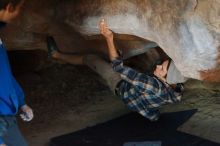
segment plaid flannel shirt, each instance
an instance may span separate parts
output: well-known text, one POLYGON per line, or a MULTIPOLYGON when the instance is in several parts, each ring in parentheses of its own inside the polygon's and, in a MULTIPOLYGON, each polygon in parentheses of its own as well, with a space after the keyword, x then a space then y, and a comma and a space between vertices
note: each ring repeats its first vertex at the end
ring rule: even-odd
POLYGON ((123 63, 122 58, 119 57, 112 61, 113 70, 116 72, 120 73, 122 80, 119 85, 117 90, 119 91, 119 95, 127 106, 132 110, 136 111, 145 117, 152 121, 158 120, 159 116, 159 111, 158 107, 165 104, 170 103, 174 103, 180 101, 181 99, 183 88, 182 84, 177 84, 176 88, 172 88, 168 83, 162 81, 155 76, 148 75, 143 73, 141 73, 131 68, 124 66, 123 63))

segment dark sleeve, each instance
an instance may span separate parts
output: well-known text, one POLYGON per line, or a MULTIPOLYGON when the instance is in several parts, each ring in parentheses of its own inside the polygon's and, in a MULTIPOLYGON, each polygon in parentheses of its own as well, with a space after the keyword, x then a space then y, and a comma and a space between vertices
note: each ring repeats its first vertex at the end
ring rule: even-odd
POLYGON ((176 87, 174 88, 173 89, 174 92, 173 93, 174 96, 172 97, 175 98, 176 101, 181 101, 182 95, 183 97, 184 85, 181 83, 176 84, 176 87))
POLYGON ((177 85, 176 83, 175 92, 182 93, 184 90, 184 84, 182 83, 178 83, 177 85))

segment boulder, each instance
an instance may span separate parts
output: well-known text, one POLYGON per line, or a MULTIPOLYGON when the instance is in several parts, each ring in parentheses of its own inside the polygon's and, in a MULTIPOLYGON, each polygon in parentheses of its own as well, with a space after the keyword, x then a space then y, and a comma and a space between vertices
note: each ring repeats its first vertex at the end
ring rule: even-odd
MULTIPOLYGON (((23 13, 17 21, 5 32, 10 32, 5 37, 9 48, 24 49, 45 49, 45 36, 49 34, 54 36, 62 50, 70 52, 88 53, 95 52, 107 52, 93 44, 93 48, 86 42, 93 36, 99 34, 97 23, 102 18, 106 18, 110 27, 115 33, 122 34, 127 34, 131 36, 135 36, 140 39, 156 42, 173 61, 182 74, 186 77, 201 80, 216 82, 220 82, 220 42, 220 22, 218 21, 220 17, 220 2, 215 0, 177 0, 156 0, 120 0, 95 0, 91 1, 85 0, 50 0, 46 1, 40 0, 27 1, 25 9, 23 13)), ((129 37, 127 39, 129 43, 129 37)))

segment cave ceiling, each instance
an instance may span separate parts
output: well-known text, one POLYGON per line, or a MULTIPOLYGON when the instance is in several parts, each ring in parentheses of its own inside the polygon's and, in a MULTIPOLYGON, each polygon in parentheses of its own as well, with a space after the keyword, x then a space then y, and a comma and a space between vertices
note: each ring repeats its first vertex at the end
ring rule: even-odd
POLYGON ((46 49, 45 39, 48 34, 54 36, 62 51, 82 53, 96 53, 107 54, 106 49, 103 48, 105 44, 103 38, 99 36, 97 24, 101 18, 106 18, 111 29, 116 33, 116 40, 123 42, 125 51, 132 48, 137 49, 147 45, 150 41, 154 42, 163 49, 166 54, 174 61, 176 66, 185 77, 209 81, 220 82, 220 76, 217 75, 220 73, 220 42, 220 1, 214 0, 168 0, 116 0, 49 0, 45 1, 41 0, 30 0, 25 3, 24 9, 21 15, 1 33, 1 37, 5 39, 7 46, 11 49, 21 50, 46 49))

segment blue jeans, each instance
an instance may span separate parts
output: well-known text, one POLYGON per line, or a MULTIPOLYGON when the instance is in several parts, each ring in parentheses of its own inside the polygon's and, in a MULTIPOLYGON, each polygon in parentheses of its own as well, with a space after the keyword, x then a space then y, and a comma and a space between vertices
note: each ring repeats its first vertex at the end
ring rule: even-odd
POLYGON ((27 144, 18 127, 16 119, 14 116, 0 116, 0 135, 3 139, 6 145, 7 146, 27 146, 27 144))

